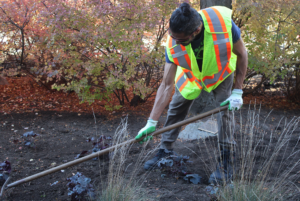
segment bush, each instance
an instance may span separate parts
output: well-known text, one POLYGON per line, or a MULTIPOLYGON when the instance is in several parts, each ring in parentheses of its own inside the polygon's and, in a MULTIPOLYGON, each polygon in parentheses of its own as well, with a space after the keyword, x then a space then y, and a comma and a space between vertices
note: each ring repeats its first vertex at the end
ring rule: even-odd
MULTIPOLYGON (((300 44, 299 41, 299 27, 298 22, 300 10, 300 6, 297 0, 266 0, 259 0, 254 2, 243 0, 234 1, 234 20, 242 28, 242 36, 248 51, 248 66, 249 70, 247 78, 260 73, 263 77, 257 87, 249 91, 250 93, 261 88, 263 81, 270 80, 271 84, 277 79, 285 80, 289 80, 290 75, 296 77, 299 69, 300 44)), ((285 94, 289 92, 290 87, 298 87, 298 85, 285 83, 281 85, 281 89, 285 94)))

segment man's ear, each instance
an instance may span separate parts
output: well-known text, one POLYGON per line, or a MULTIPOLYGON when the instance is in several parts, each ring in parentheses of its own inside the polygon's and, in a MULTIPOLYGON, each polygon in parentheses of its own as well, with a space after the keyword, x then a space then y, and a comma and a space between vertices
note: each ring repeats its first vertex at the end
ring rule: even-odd
POLYGON ((202 22, 200 26, 199 26, 195 32, 195 35, 197 35, 201 32, 203 24, 202 22))

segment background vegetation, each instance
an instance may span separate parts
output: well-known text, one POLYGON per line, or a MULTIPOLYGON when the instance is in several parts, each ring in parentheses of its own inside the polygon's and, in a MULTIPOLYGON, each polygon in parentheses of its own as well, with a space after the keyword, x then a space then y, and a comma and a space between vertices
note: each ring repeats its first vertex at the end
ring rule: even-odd
MULTIPOLYGON (((0 2, 0 50, 2 74, 8 76, 15 75, 16 70, 34 79, 49 90, 57 89, 77 93, 81 101, 92 103, 95 99, 106 100, 105 106, 107 110, 118 109, 127 102, 134 106, 149 99, 155 92, 162 78, 164 62, 164 44, 168 27, 168 20, 172 11, 177 7, 180 1, 175 2, 170 0, 122 0, 118 1, 102 0, 66 0, 62 1, 52 0, 9 0, 0 2), (109 104, 113 95, 118 98, 118 104, 109 104)), ((232 2, 234 22, 241 28, 243 39, 248 49, 249 59, 249 70, 245 84, 245 94, 262 91, 271 87, 278 89, 282 95, 294 102, 300 100, 296 92, 300 89, 299 60, 299 34, 300 30, 299 21, 300 6, 296 0, 285 1, 281 0, 255 1, 237 0, 232 2), (250 86, 251 77, 261 75, 258 84, 250 86)), ((200 1, 190 1, 195 8, 200 9, 200 1)))

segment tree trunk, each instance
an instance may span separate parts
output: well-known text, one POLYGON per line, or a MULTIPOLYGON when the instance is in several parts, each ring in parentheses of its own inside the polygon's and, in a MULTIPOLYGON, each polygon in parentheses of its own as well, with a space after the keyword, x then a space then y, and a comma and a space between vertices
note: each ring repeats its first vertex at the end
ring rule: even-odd
MULTIPOLYGON (((191 105, 190 113, 192 113, 194 115, 209 111, 215 108, 215 100, 213 94, 214 93, 209 93, 203 90, 202 89, 201 95, 197 98, 195 100, 192 106, 191 105)), ((200 8, 203 9, 212 6, 220 5, 221 6, 225 6, 231 9, 232 9, 232 0, 200 0, 200 8)))
POLYGON ((200 8, 202 9, 213 6, 224 6, 229 8, 232 9, 232 0, 200 0, 200 8))

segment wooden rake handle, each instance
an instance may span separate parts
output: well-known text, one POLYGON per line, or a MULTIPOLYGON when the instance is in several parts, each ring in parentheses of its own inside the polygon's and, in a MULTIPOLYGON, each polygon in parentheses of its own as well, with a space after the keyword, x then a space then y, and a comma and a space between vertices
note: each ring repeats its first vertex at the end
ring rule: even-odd
MULTIPOLYGON (((144 138, 138 140, 132 139, 103 150, 96 152, 86 156, 66 163, 50 169, 44 171, 25 178, 14 182, 8 185, 7 184, 7 188, 13 187, 22 184, 36 179, 61 170, 92 159, 108 153, 114 150, 127 144, 132 144, 140 141, 144 138)), ((190 123, 209 116, 213 114, 218 113, 227 109, 229 107, 227 106, 222 106, 224 107, 219 107, 210 111, 190 118, 179 122, 174 124, 160 129, 152 133, 152 136, 156 136, 173 129, 190 123)))

